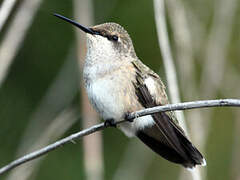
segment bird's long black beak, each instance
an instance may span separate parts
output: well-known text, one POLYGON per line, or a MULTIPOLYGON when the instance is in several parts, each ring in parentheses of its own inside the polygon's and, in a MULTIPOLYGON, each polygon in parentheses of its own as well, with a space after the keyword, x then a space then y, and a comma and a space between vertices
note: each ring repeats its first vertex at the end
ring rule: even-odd
POLYGON ((83 31, 90 34, 95 34, 95 32, 89 28, 87 27, 85 27, 78 23, 70 19, 56 13, 53 14, 53 15, 61 19, 70 23, 79 28, 83 31))

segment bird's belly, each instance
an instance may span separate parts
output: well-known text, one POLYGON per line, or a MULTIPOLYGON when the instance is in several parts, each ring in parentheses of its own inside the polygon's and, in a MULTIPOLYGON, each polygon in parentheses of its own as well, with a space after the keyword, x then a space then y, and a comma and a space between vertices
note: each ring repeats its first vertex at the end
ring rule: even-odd
POLYGON ((126 135, 129 137, 132 137, 136 135, 137 131, 142 130, 147 127, 150 127, 154 125, 155 123, 151 115, 146 115, 148 116, 139 117, 133 120, 135 121, 131 122, 128 122, 119 124, 119 127, 124 133, 126 135))
POLYGON ((86 87, 89 98, 91 102, 95 108, 100 114, 104 120, 109 119, 119 120, 120 119, 124 116, 124 98, 122 92, 122 88, 121 84, 109 79, 103 78, 91 83, 86 87))
MULTIPOLYGON (((116 76, 111 76, 99 79, 95 81, 91 81, 86 87, 89 99, 94 107, 99 113, 104 120, 111 119, 118 121, 123 119, 126 113, 135 111, 139 110, 143 108, 139 102, 135 94, 135 89, 131 81, 128 77, 114 75, 116 76)), ((140 117, 135 119, 132 123, 128 122, 119 124, 119 128, 124 132, 124 134, 130 137, 135 136, 137 131, 156 124, 150 115, 148 116, 140 117)))

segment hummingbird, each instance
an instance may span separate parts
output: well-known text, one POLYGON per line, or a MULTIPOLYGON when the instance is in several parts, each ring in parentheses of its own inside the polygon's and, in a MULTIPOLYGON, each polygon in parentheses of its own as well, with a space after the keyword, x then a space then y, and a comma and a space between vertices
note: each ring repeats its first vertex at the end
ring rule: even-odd
MULTIPOLYGON (((88 97, 92 105, 105 121, 105 123, 115 126, 117 122, 125 118, 132 112, 156 106, 169 104, 168 98, 166 93, 166 89, 159 75, 144 64, 137 56, 131 39, 127 31, 120 25, 116 23, 106 23, 90 27, 86 27, 70 19, 58 14, 53 14, 57 17, 77 27, 81 30, 86 33, 87 39, 87 50, 83 72, 83 78, 88 97)), ((161 112, 150 115, 135 118, 133 122, 127 121, 116 126, 128 137, 137 137, 146 145, 155 152, 167 160, 175 163, 180 164, 186 168, 193 168, 197 165, 205 166, 206 162, 202 155, 194 145, 190 141, 179 124, 173 111, 161 112)))

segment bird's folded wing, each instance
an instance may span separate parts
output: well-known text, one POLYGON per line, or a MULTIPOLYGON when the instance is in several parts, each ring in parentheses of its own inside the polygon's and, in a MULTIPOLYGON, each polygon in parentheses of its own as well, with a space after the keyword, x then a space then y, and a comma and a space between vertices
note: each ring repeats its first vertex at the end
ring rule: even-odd
MULTIPOLYGON (((192 163, 193 165, 197 164, 201 164, 202 156, 199 151, 195 148, 185 135, 183 130, 178 124, 177 120, 173 112, 161 112, 152 115, 152 116, 157 127, 160 132, 155 134, 148 131, 142 132, 140 133, 144 133, 142 139, 147 138, 152 138, 156 140, 155 145, 157 141, 165 147, 165 149, 172 150, 182 158, 183 158, 183 161, 192 163)), ((134 61, 133 64, 138 69, 136 73, 136 82, 134 82, 135 89, 138 100, 142 105, 142 106, 146 108, 167 104, 168 102, 167 96, 165 92, 165 88, 160 79, 159 76, 142 63, 138 61, 134 61), (145 82, 147 78, 152 78, 155 84, 154 88, 156 92, 153 93, 149 88, 145 82)), ((164 157, 168 160, 169 158, 164 157)), ((156 149, 152 149, 156 151, 156 149)), ((150 144, 147 145, 151 146, 150 144)))

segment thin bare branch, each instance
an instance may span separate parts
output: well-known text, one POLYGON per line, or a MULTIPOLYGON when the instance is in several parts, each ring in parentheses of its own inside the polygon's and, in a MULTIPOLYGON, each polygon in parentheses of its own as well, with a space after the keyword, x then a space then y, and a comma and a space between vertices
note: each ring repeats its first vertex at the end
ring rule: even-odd
MULTIPOLYGON (((80 117, 77 115, 76 106, 73 111, 73 107, 70 108, 72 102, 78 91, 78 80, 77 76, 72 75, 77 72, 76 64, 74 61, 72 56, 73 52, 73 48, 70 48, 66 58, 66 60, 56 77, 45 93, 38 106, 31 116, 30 120, 25 129, 22 137, 19 143, 16 153, 15 157, 18 157, 22 155, 33 151, 47 145, 52 142, 60 138, 71 126, 80 117), (63 107, 70 107, 63 111, 62 112, 63 107)), ((10 172, 6 180, 26 180, 35 175, 38 169, 40 164, 44 158, 41 159, 17 168, 10 172)))
POLYGON ((93 133, 97 131, 101 130, 105 128, 104 123, 100 123, 102 124, 95 125, 89 128, 83 130, 77 133, 71 135, 54 143, 47 146, 39 150, 35 151, 20 158, 14 161, 0 169, 0 174, 2 174, 14 168, 15 167, 20 165, 24 163, 37 158, 55 149, 64 145, 64 144, 74 142, 77 138, 85 136, 93 133))
MULTIPOLYGON (((160 112, 172 111, 179 110, 183 110, 199 108, 214 107, 224 107, 229 106, 236 107, 240 107, 240 99, 221 99, 217 100, 207 100, 188 102, 172 104, 170 104, 162 106, 158 106, 134 112, 130 114, 129 113, 128 119, 119 121, 115 123, 118 124, 123 123, 129 120, 143 116, 152 114, 160 112)), ((101 123, 71 135, 56 142, 24 156, 12 162, 5 166, 0 169, 0 175, 5 173, 10 170, 24 163, 37 158, 64 145, 65 144, 73 141, 79 138, 107 128, 110 126, 105 126, 104 123, 101 123)))
MULTIPOLYGON (((26 153, 31 152, 50 143, 51 141, 56 140, 64 134, 79 118, 77 107, 68 107, 60 113, 59 114, 54 120, 49 123, 48 122, 48 127, 44 129, 42 133, 39 137, 35 139, 35 142, 24 152, 26 153)), ((16 179, 20 180, 24 180, 31 179, 30 177, 32 177, 37 170, 40 164, 44 159, 45 158, 42 158, 35 161, 31 161, 31 163, 24 164, 24 165, 16 169, 10 173, 6 180, 16 180, 16 179)))

